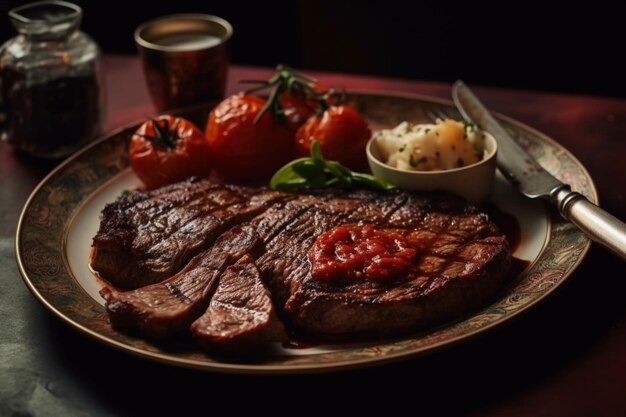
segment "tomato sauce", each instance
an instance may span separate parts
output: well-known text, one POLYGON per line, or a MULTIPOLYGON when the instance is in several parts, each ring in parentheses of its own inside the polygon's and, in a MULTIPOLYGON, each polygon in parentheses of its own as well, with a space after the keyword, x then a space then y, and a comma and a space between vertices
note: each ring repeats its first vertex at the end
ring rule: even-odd
POLYGON ((375 281, 388 280, 395 277, 408 275, 410 271, 414 269, 413 261, 416 255, 416 250, 412 248, 402 234, 388 230, 380 230, 368 225, 363 226, 340 226, 332 228, 319 236, 313 246, 309 255, 312 266, 312 274, 315 279, 322 281, 334 281, 360 279, 375 281))
MULTIPOLYGON (((352 282, 362 280, 381 282, 397 278, 409 278, 413 275, 427 273, 417 256, 420 248, 415 241, 407 240, 406 233, 397 230, 379 229, 371 225, 344 225, 335 227, 318 236, 309 253, 313 278, 319 281, 330 282, 352 282)), ((520 225, 515 217, 499 210, 494 205, 487 209, 490 217, 507 237, 512 252, 518 247, 521 240, 520 225)), ((517 276, 529 266, 530 261, 512 258, 511 276, 517 276)))

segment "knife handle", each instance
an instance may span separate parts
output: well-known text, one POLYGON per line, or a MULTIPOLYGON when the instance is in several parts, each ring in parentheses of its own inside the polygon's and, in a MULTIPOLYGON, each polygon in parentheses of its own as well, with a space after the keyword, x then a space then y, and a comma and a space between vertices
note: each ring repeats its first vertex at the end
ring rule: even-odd
POLYGON ((592 240, 602 245, 622 258, 626 261, 626 224, 586 199, 583 195, 573 191, 567 186, 559 187, 553 195, 559 211, 561 215, 575 225, 592 240))

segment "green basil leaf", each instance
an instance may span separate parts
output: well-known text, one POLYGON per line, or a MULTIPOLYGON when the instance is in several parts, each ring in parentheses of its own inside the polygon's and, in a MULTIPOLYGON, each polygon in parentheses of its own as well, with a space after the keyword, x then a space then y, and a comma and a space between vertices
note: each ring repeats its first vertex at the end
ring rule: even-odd
POLYGON ((339 185, 345 188, 350 188, 352 185, 351 173, 349 170, 347 176, 343 166, 338 163, 334 161, 326 161, 326 166, 329 171, 338 179, 339 185))
POLYGON ((325 165, 326 161, 323 157, 321 151, 321 147, 319 141, 315 140, 313 140, 311 146, 311 158, 317 163, 321 166, 325 165))
POLYGON ((319 142, 313 141, 311 147, 311 157, 297 159, 285 165, 275 173, 270 182, 270 187, 275 190, 288 191, 300 191, 337 186, 348 189, 354 186, 359 186, 387 190, 391 190, 396 187, 384 181, 367 174, 354 172, 338 162, 324 159, 319 142))
POLYGON ((383 180, 377 178, 371 175, 360 173, 352 172, 352 179, 354 183, 363 186, 385 190, 392 190, 396 188, 395 186, 383 180))
POLYGON ((348 168, 340 163, 336 161, 327 161, 328 164, 331 164, 343 174, 348 177, 352 176, 353 172, 348 168))
POLYGON ((320 187, 323 188, 328 188, 338 184, 339 181, 338 180, 335 176, 334 178, 331 178, 325 181, 324 187, 320 187))
POLYGON ((302 177, 308 179, 312 179, 317 177, 324 172, 322 167, 321 167, 314 162, 308 159, 297 164, 293 165, 293 171, 302 177))
POLYGON ((306 190, 307 188, 305 185, 297 183, 283 182, 285 183, 280 183, 275 185, 272 189, 279 191, 293 192, 298 191, 306 190))
POLYGON ((304 162, 310 161, 310 158, 299 158, 287 164, 277 171, 273 176, 270 181, 270 188, 274 189, 278 189, 278 184, 288 183, 294 180, 306 180, 293 168, 296 166, 304 162))
POLYGON ((309 181, 309 185, 310 189, 323 188, 325 188, 327 182, 329 178, 329 176, 323 173, 309 181))

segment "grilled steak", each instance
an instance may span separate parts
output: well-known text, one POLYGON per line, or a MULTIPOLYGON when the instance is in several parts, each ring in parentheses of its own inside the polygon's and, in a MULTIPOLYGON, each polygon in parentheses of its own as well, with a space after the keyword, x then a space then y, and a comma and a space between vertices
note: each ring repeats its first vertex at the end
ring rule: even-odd
POLYGON ((216 241, 214 246, 193 258, 181 272, 162 282, 127 292, 121 292, 108 288, 103 288, 100 293, 106 301, 106 305, 112 325, 117 328, 137 331, 152 338, 163 338, 187 329, 190 324, 205 311, 222 273, 240 258, 249 253, 253 253, 259 242, 256 234, 247 227, 238 226, 225 233, 216 241))
POLYGON ((164 338, 185 329, 206 310, 221 275, 228 267, 247 254, 255 258, 263 251, 264 243, 283 230, 300 214, 295 211, 289 211, 279 216, 269 216, 261 227, 253 222, 241 224, 226 232, 217 239, 213 246, 194 257, 184 269, 172 277, 162 282, 125 292, 105 288, 100 292, 105 299, 111 323, 114 327, 124 330, 133 330, 152 338, 164 338))
POLYGON ((102 277, 117 287, 127 289, 141 287, 170 277, 181 269, 196 255, 211 245, 217 237, 231 227, 244 221, 261 212, 276 199, 285 197, 277 193, 227 185, 218 185, 205 181, 179 183, 148 192, 131 192, 105 207, 100 228, 93 241, 92 267, 102 277))
POLYGON ((272 304, 271 296, 262 279, 252 257, 246 255, 224 272, 220 279, 219 285, 205 313, 192 324, 191 331, 196 341, 207 350, 212 350, 229 354, 248 355, 255 354, 256 347, 270 342, 286 341, 286 334, 283 324, 278 320, 272 304))
MULTIPOLYGON (((324 204, 312 205, 272 241, 266 242, 266 250, 256 262, 265 277, 275 297, 294 327, 306 332, 331 335, 371 334, 378 335, 403 332, 452 318, 486 301, 500 287, 507 276, 511 260, 509 247, 505 237, 499 235, 497 228, 483 213, 453 197, 423 197, 403 193, 383 196, 369 192, 358 192, 350 195, 335 197, 324 204), (418 251, 414 262, 419 273, 409 280, 403 278, 382 282, 359 280, 351 282, 321 282, 312 278, 308 253, 317 236, 338 224, 374 224, 382 229, 407 230, 418 251)), ((271 208, 263 215, 251 222, 262 224, 265 218, 278 214, 278 208, 271 208)), ((287 202, 285 209, 307 204, 306 197, 287 202)))
POLYGON ((457 317, 484 302, 500 288, 506 276, 502 272, 510 268, 510 256, 505 237, 489 237, 456 246, 446 256, 436 255, 429 251, 417 260, 420 272, 414 279, 381 283, 375 282, 359 282, 347 285, 323 285, 307 276, 294 292, 286 304, 285 309, 294 326, 310 333, 341 336, 357 334, 368 335, 386 335, 402 333, 457 317))
MULTIPOLYGON (((105 289, 103 293, 113 326, 124 329, 135 329, 150 337, 164 337, 192 326, 192 332, 202 346, 235 349, 250 342, 280 339, 267 295, 258 278, 259 271, 282 318, 294 328, 304 332, 335 336, 392 334, 453 318, 484 302, 495 293, 507 277, 511 258, 507 241, 484 213, 453 196, 439 195, 422 196, 403 192, 381 193, 366 191, 345 192, 337 191, 314 194, 289 194, 242 187, 216 186, 202 180, 197 183, 182 183, 149 193, 133 193, 108 206, 94 244, 95 248, 131 248, 139 261, 124 258, 120 281, 141 282, 133 274, 146 271, 160 279, 169 273, 174 275, 162 282, 127 292, 105 289), (363 279, 325 281, 316 278, 312 272, 311 249, 319 236, 339 225, 365 226, 402 234, 416 253, 411 260, 412 273, 378 281, 363 279), (229 216, 222 215, 218 226, 194 235, 159 226, 156 233, 148 232, 152 223, 151 213, 157 213, 160 219, 181 216, 194 206, 194 218, 209 221, 227 205, 229 216), (172 249, 169 259, 151 248, 160 244, 161 235, 172 249), (139 217, 141 204, 156 207, 139 217), (192 196, 179 204, 187 188, 192 196), (210 194, 221 193, 222 205, 210 194), (194 244, 193 260, 186 247, 194 244)), ((191 224, 191 220, 181 221, 183 225, 191 224)))

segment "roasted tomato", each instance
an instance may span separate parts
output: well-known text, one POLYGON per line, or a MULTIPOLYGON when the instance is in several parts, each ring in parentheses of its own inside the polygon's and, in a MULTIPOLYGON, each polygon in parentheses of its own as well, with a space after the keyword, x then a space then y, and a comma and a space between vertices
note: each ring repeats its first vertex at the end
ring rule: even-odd
POLYGON ((142 181, 149 190, 171 183, 183 180, 192 176, 208 177, 211 167, 208 147, 201 131, 192 123, 186 119, 165 115, 153 120, 149 120, 143 123, 131 138, 129 149, 130 164, 135 173, 142 181))
MULTIPOLYGON (((282 93, 280 97, 280 107, 286 111, 289 118, 297 120, 292 126, 298 127, 305 123, 314 113, 314 109, 319 108, 319 104, 307 96, 315 92, 323 94, 329 93, 330 89, 317 83, 313 83, 309 85, 295 83, 291 90, 287 90, 282 93), (307 87, 311 89, 306 91, 307 87)), ((330 95, 323 100, 330 107, 334 102, 334 98, 330 95)))
POLYGON ((364 170, 368 167, 365 151, 366 144, 372 135, 367 123, 359 113, 347 104, 328 108, 323 114, 309 118, 306 123, 299 128, 296 134, 296 155, 301 156, 309 156, 312 140, 319 140, 322 153, 326 159, 338 161, 354 170, 364 170))
POLYGON ((206 128, 206 140, 211 151, 213 166, 220 175, 228 180, 249 183, 267 180, 279 168, 290 160, 293 152, 294 130, 285 125, 278 123, 269 110, 257 122, 256 118, 267 102, 263 99, 254 95, 241 93, 227 98, 216 106, 210 114, 206 128))

